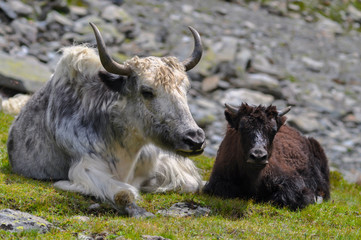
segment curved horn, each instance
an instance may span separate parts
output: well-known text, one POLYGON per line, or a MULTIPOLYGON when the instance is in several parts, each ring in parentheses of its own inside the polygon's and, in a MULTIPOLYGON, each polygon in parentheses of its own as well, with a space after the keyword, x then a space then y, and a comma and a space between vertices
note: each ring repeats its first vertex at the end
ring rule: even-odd
POLYGON ((98 29, 94 24, 90 22, 89 24, 90 24, 94 32, 96 38, 99 55, 102 65, 105 69, 106 70, 111 73, 121 75, 125 75, 129 76, 131 74, 131 70, 130 68, 118 63, 113 60, 107 51, 106 48, 104 41, 98 29))
POLYGON ((186 71, 188 71, 195 67, 197 65, 201 58, 203 50, 203 46, 202 45, 200 36, 198 32, 193 28, 189 26, 188 27, 193 35, 194 41, 194 48, 192 53, 190 57, 189 57, 182 62, 185 67, 186 71))
POLYGON ((288 113, 291 109, 291 106, 287 107, 279 111, 278 110, 278 115, 279 117, 283 116, 288 113))
POLYGON ((225 104, 226 109, 230 111, 231 113, 236 114, 238 113, 238 108, 234 106, 230 105, 226 103, 225 104))

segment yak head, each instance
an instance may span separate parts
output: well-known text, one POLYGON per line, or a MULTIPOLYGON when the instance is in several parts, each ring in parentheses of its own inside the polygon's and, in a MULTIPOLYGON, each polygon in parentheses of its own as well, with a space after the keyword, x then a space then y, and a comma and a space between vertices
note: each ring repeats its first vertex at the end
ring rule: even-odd
POLYGON ((225 116, 231 128, 234 128, 238 133, 240 137, 241 150, 243 150, 245 164, 250 167, 261 169, 266 166, 271 152, 273 140, 277 132, 284 123, 286 119, 284 116, 290 110, 290 106, 280 111, 277 111, 276 107, 272 105, 268 107, 261 106, 250 106, 244 102, 239 108, 226 104, 225 116))
POLYGON ((190 82, 187 76, 186 72, 196 66, 202 55, 202 46, 200 37, 198 32, 190 26, 189 28, 194 38, 194 48, 191 56, 182 62, 174 57, 143 57, 145 58, 134 57, 121 64, 114 61, 107 51, 103 40, 99 31, 95 25, 90 23, 94 31, 96 37, 100 60, 106 72, 100 73, 99 75, 103 82, 111 89, 121 92, 122 100, 122 106, 118 109, 120 121, 128 120, 130 127, 135 129, 135 132, 144 139, 166 150, 177 153, 184 156, 197 155, 202 153, 205 146, 205 133, 195 122, 190 112, 187 101, 187 93, 190 87, 190 82))

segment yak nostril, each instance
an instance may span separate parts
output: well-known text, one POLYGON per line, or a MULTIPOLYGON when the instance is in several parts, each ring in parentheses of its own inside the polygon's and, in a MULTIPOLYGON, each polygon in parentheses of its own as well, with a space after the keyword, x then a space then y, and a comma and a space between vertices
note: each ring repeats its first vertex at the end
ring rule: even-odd
POLYGON ((203 130, 202 129, 199 129, 195 130, 191 130, 187 131, 183 140, 187 145, 191 147, 191 149, 196 150, 200 149, 203 147, 205 140, 205 135, 203 130))
POLYGON ((268 155, 267 152, 261 149, 257 149, 253 151, 250 154, 250 158, 254 160, 259 161, 267 160, 268 155))

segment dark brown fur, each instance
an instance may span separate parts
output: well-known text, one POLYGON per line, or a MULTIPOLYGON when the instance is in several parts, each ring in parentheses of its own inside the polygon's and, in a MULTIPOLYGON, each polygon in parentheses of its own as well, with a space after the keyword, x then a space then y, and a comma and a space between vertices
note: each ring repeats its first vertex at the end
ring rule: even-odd
POLYGON ((210 179, 202 191, 208 194, 228 198, 253 198, 258 201, 269 201, 279 206, 287 206, 293 210, 302 208, 315 202, 315 197, 322 196, 325 200, 330 198, 328 160, 321 146, 315 139, 302 136, 297 130, 284 124, 286 117, 278 117, 278 113, 274 105, 267 108, 261 106, 251 107, 243 103, 236 115, 227 109, 225 113, 228 124, 226 135, 220 146, 210 179), (249 157, 255 130, 260 131, 266 139, 265 148, 267 152, 268 164, 260 166, 255 166, 246 162, 249 157))

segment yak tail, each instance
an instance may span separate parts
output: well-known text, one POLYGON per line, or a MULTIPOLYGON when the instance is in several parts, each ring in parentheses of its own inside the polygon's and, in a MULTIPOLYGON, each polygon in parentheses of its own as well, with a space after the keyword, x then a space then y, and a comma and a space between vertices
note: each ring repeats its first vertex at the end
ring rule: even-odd
POLYGON ((198 169, 190 159, 166 153, 160 153, 158 157, 157 164, 155 170, 154 178, 146 184, 141 186, 141 190, 145 192, 165 192, 169 191, 190 192, 196 192, 200 191, 203 186, 203 182, 201 177, 198 171, 198 169))
POLYGON ((326 200, 330 198, 329 181, 329 171, 328 160, 326 155, 322 147, 318 141, 311 137, 309 139, 311 151, 313 156, 314 165, 315 167, 316 165, 319 170, 320 175, 319 184, 317 191, 318 191, 320 196, 321 196, 326 200))

